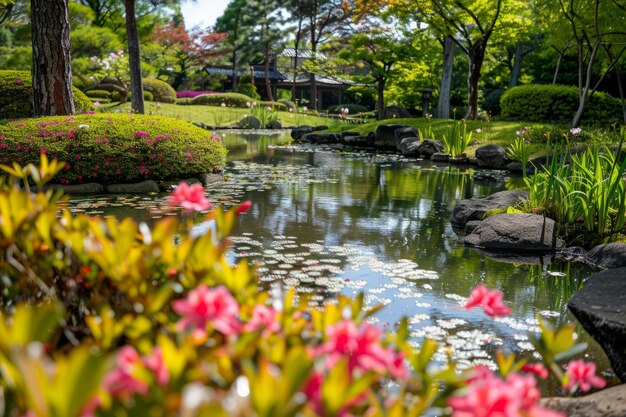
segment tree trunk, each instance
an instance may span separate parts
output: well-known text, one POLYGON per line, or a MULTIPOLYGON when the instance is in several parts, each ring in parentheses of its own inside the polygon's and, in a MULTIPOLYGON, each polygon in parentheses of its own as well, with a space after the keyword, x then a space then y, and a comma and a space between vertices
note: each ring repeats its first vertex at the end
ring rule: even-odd
POLYGON ((385 82, 386 80, 382 79, 378 80, 377 87, 377 100, 378 120, 383 120, 385 117, 384 94, 385 82))
POLYGON ((241 10, 237 10, 237 14, 233 36, 234 38, 233 44, 232 63, 232 91, 235 92, 237 91, 238 74, 237 75, 238 67, 238 61, 237 63, 238 56, 238 52, 237 41, 239 34, 239 24, 240 20, 241 10))
POLYGON ((70 29, 67 0, 31 0, 32 43, 33 51, 32 77, 33 93, 33 107, 35 116, 63 115, 75 114, 75 109, 72 90, 72 75, 70 53, 70 29))
POLYGON ((468 52, 469 60, 468 83, 468 109, 465 118, 468 120, 476 120, 478 113, 478 104, 479 86, 482 64, 483 64, 486 47, 486 40, 483 38, 469 48, 468 52))
POLYGON ((131 94, 131 106, 133 111, 140 114, 145 114, 144 103, 140 54, 140 48, 138 36, 135 12, 135 0, 124 0, 126 28, 127 33, 129 56, 130 88, 131 94))
POLYGON ((511 79, 509 84, 509 88, 517 86, 519 81, 519 78, 521 74, 522 63, 524 55, 523 44, 522 42, 516 42, 515 48, 515 52, 513 66, 511 73, 511 79))
POLYGON ((270 59, 271 55, 270 54, 270 46, 271 45, 267 44, 265 53, 264 72, 265 81, 267 98, 268 98, 268 101, 274 101, 273 94, 269 75, 270 59))
POLYGON ((301 38, 302 30, 302 23, 303 19, 301 15, 298 21, 298 29, 296 34, 295 43, 295 53, 293 69, 293 77, 291 91, 291 100, 296 103, 296 86, 297 72, 299 52, 299 46, 301 38))
POLYGON ((557 80, 558 75, 560 68, 561 61, 563 57, 563 55, 559 55, 556 62, 555 71, 553 78, 552 85, 555 85, 557 80))
POLYGON ((447 36, 444 41, 443 48, 443 66, 440 91, 437 108, 437 118, 444 119, 448 119, 450 116, 450 99, 452 79, 453 66, 455 49, 455 45, 454 41, 451 37, 447 36))

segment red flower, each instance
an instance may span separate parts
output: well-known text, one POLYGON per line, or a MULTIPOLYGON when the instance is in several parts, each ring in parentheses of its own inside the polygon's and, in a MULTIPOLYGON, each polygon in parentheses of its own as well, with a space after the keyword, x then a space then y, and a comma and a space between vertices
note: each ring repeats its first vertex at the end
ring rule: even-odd
POLYGON ((239 215, 243 214, 247 212, 248 212, 252 205, 252 202, 249 200, 247 200, 242 203, 241 203, 237 209, 236 214, 239 215))
POLYGON ((172 193, 168 202, 169 206, 182 206, 185 212, 208 210, 211 206, 210 202, 204 194, 204 188, 199 184, 190 185, 185 182, 181 182, 172 193))
POLYGON ((266 336, 271 333, 276 333, 280 331, 280 324, 277 320, 277 312, 272 308, 261 305, 256 305, 253 311, 253 315, 251 319, 244 327, 245 331, 255 332, 263 328, 263 336, 266 336))
POLYGON ((205 285, 201 285, 190 292, 186 300, 177 300, 173 302, 173 311, 184 317, 177 323, 177 327, 182 330, 190 328, 193 330, 193 336, 197 338, 204 338, 206 335, 206 328, 209 323, 217 330, 226 335, 233 335, 238 333, 241 326, 236 317, 238 313, 239 307, 237 302, 228 291, 225 287, 221 286, 214 289, 211 289, 205 285))
POLYGON ((546 379, 548 376, 548 370, 540 363, 533 363, 529 364, 526 364, 520 369, 524 372, 536 375, 537 376, 542 379, 546 379))
POLYGON ((149 356, 143 358, 143 362, 146 367, 155 373, 156 380, 159 385, 164 386, 168 384, 170 377, 169 371, 166 366, 164 360, 162 351, 160 347, 155 347, 152 352, 149 356))
POLYGON ((582 360, 571 360, 567 366, 567 371, 568 381, 565 388, 569 390, 578 388, 584 392, 590 391, 592 387, 602 388, 606 385, 606 381, 602 378, 596 375, 595 376, 596 366, 594 362, 586 363, 582 360))
POLYGON ((475 306, 482 305, 484 312, 491 317, 504 316, 509 315, 511 310, 504 305, 502 301, 503 296, 501 292, 497 290, 489 290, 484 284, 480 284, 475 288, 473 289, 465 306, 466 309, 470 309, 475 306))

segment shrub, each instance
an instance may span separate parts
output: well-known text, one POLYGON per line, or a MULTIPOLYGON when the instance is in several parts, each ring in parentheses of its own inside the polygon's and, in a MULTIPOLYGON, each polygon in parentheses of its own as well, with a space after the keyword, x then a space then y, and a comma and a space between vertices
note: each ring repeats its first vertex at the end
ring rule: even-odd
MULTIPOLYGON (((572 120, 578 107, 578 89, 572 86, 554 85, 525 85, 509 89, 501 98, 502 117, 532 121, 546 121, 567 122, 572 120)), ((583 117, 583 122, 590 124, 609 124, 621 121, 621 106, 619 100, 605 93, 596 92, 591 99, 583 117)))
POLYGON ((250 97, 254 100, 259 100, 261 97, 257 90, 256 86, 250 83, 240 82, 237 87, 237 93, 243 94, 250 97))
POLYGON ((280 111, 287 111, 288 107, 284 104, 279 102, 267 101, 262 101, 258 103, 261 106, 270 107, 275 110, 280 111))
POLYGON ((367 108, 367 110, 371 110, 375 108, 377 101, 377 93, 375 88, 360 86, 352 86, 347 89, 345 93, 345 98, 354 104, 358 104, 367 108))
POLYGON ((217 94, 213 94, 201 95, 196 97, 192 99, 191 104, 197 105, 201 105, 220 106, 223 102, 226 106, 233 107, 247 107, 247 103, 250 103, 254 101, 252 98, 246 95, 235 93, 219 93, 217 94))
POLYGON ((104 90, 90 90, 85 92, 86 96, 90 98, 110 99, 111 95, 112 94, 108 91, 104 90))
POLYGON ((186 122, 166 117, 140 115, 136 116, 94 114, 71 117, 52 117, 13 121, 3 126, 0 144, 2 148, 2 164, 16 161, 20 163, 37 162, 42 151, 51 157, 68 163, 58 177, 61 183, 97 182, 102 183, 130 182, 148 179, 160 180, 182 178, 212 171, 213 167, 225 165, 225 151, 219 140, 211 140, 211 135, 204 130, 186 122))
POLYGON ((120 93, 116 91, 112 92, 110 97, 112 102, 119 102, 120 100, 120 93))
MULTIPOLYGON (((150 101, 148 102, 154 101, 154 95, 149 91, 144 91, 143 93, 144 97, 144 101, 150 101)), ((132 94, 128 94, 127 99, 129 101, 131 100, 132 96, 132 94)), ((119 96, 118 97, 119 99, 119 96)))
POLYGON ((176 104, 179 105, 192 105, 193 103, 193 99, 191 98, 180 98, 182 99, 177 99, 176 104))
POLYGON ((183 91, 178 91, 176 94, 177 99, 186 98, 194 98, 200 95, 209 94, 214 94, 218 92, 214 91, 192 91, 187 90, 183 91))
POLYGON ((280 99, 279 98, 278 103, 284 104, 287 110, 295 111, 297 110, 297 106, 296 103, 290 100, 286 99, 280 99))
POLYGON ((337 104, 339 105, 332 106, 328 108, 328 112, 334 114, 340 114, 342 108, 346 108, 349 110, 348 115, 353 115, 366 112, 369 110, 367 107, 357 104, 337 104))
POLYGON ((143 90, 152 93, 154 100, 159 102, 166 103, 176 103, 176 91, 167 83, 163 81, 157 79, 151 78, 145 78, 142 80, 143 84, 143 90))
MULTIPOLYGON (((33 117, 32 92, 32 83, 31 74, 26 71, 10 71, 0 70, 0 119, 21 118, 33 117)), ((93 110, 93 106, 89 98, 77 88, 73 87, 73 92, 76 112, 81 113, 93 110)))
POLYGON ((502 96, 506 91, 503 89, 495 89, 486 95, 484 104, 482 108, 491 114, 489 115, 495 116, 501 114, 501 109, 500 104, 502 96))

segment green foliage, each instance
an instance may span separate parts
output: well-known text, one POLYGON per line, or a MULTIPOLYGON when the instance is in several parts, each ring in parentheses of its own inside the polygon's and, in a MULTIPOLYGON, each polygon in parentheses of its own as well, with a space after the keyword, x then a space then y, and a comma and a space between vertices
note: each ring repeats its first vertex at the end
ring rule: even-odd
POLYGON ((297 107, 296 103, 288 99, 279 99, 278 102, 279 103, 283 104, 285 106, 285 110, 292 111, 297 111, 297 107))
POLYGON ((376 105, 377 94, 376 89, 371 87, 357 86, 351 86, 346 90, 345 94, 345 98, 352 103, 360 105, 365 107, 369 110, 374 109, 376 105))
POLYGON ((71 117, 51 117, 13 121, 3 126, 1 139, 3 163, 18 161, 22 163, 36 163, 42 151, 55 158, 67 161, 67 165, 57 178, 62 183, 92 182, 109 183, 131 182, 146 179, 160 180, 182 178, 209 172, 216 166, 223 166, 225 162, 225 149, 204 130, 183 121, 159 116, 140 116, 94 114, 71 117))
POLYGON ((157 79, 151 78, 144 78, 142 80, 144 92, 148 92, 152 94, 153 98, 152 100, 145 98, 145 100, 150 101, 155 101, 163 103, 176 103, 176 91, 167 83, 163 81, 157 79))
POLYGON ((520 162, 522 165, 522 173, 524 177, 526 174, 526 168, 530 159, 531 154, 531 150, 524 137, 517 137, 509 146, 506 151, 507 158, 511 159, 511 160, 520 162))
POLYGON ((86 92, 85 91, 86 96, 90 98, 98 98, 109 99, 111 98, 111 94, 109 91, 103 90, 90 90, 86 92))
MULTIPOLYGON (((30 72, 22 71, 8 71, 0 70, 0 119, 33 117, 32 94, 32 81, 30 72)), ((93 110, 91 102, 87 96, 75 87, 73 87, 73 92, 76 111, 80 113, 93 110)))
MULTIPOLYGON (((579 99, 578 89, 572 86, 550 85, 525 85, 509 89, 501 98, 502 117, 532 121, 549 121, 564 122, 571 121, 575 114, 578 107, 579 99)), ((596 92, 591 99, 583 119, 584 123, 609 125, 621 121, 621 106, 619 100, 605 93, 596 92)))
POLYGON ((260 107, 261 106, 270 107, 275 110, 280 111, 287 111, 288 109, 287 105, 283 104, 285 103, 270 101, 262 101, 258 103, 260 107))
POLYGON ((498 116, 501 112, 501 99, 505 92, 505 89, 495 89, 486 95, 485 100, 483 106, 483 110, 488 112, 493 116, 498 116))
POLYGON ((251 106, 251 112, 252 116, 256 117, 261 122, 261 126, 265 127, 272 122, 278 120, 278 109, 272 106, 265 105, 269 102, 265 102, 266 104, 261 103, 255 106, 251 106))
POLYGON ((243 82, 242 82, 237 85, 237 93, 239 93, 250 97, 255 100, 259 100, 261 97, 257 90, 256 86, 254 84, 243 82))
MULTIPOLYGON (((199 105, 221 106, 223 102, 227 107, 248 107, 254 100, 249 96, 237 93, 219 93, 217 94, 207 94, 198 96, 192 99, 188 104, 199 105)), ((181 103, 177 102, 177 104, 184 104, 186 103, 181 103)))
POLYGON ((368 112, 369 109, 367 107, 357 104, 338 104, 328 108, 328 113, 336 114, 340 114, 342 108, 346 108, 349 110, 348 115, 356 115, 356 114, 368 112))
MULTIPOLYGON (((144 101, 155 101, 154 96, 150 91, 143 91, 144 101)), ((129 93, 127 97, 127 100, 130 101, 132 97, 132 94, 129 93)), ((118 92, 116 97, 115 95, 115 97, 119 99, 119 94, 118 92)))
POLYGON ((442 135, 442 142, 444 146, 444 152, 450 153, 452 157, 459 157, 463 155, 467 147, 471 141, 473 132, 468 130, 465 120, 455 121, 451 123, 447 134, 442 135))

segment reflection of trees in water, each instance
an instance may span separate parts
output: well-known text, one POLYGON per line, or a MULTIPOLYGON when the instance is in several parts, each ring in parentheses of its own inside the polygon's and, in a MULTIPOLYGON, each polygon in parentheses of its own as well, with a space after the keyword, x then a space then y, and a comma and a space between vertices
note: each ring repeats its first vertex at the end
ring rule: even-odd
POLYGON ((550 265, 528 265, 524 267, 528 272, 528 279, 535 287, 535 299, 547 304, 548 308, 561 313, 559 318, 559 322, 566 316, 567 310, 567 302, 573 295, 583 287, 584 279, 588 276, 590 271, 581 267, 572 269, 571 263, 554 263, 550 265))

